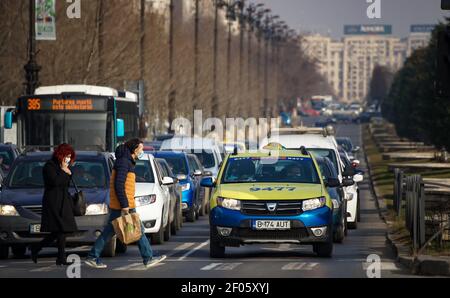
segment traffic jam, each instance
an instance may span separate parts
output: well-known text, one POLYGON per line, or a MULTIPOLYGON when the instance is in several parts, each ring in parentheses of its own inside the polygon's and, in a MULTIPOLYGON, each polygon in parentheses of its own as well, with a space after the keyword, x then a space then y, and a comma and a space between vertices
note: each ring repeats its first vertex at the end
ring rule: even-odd
MULTIPOLYGON (((356 230, 361 219, 361 199, 358 184, 364 180, 364 172, 360 170, 358 158, 361 148, 354 146, 350 138, 336 138, 333 126, 321 127, 286 127, 273 129, 270 135, 259 143, 257 150, 250 150, 249 144, 234 141, 218 142, 214 139, 173 134, 159 135, 154 140, 142 141, 143 150, 135 161, 134 170, 135 176, 134 205, 143 227, 142 232, 156 249, 199 219, 208 218, 209 227, 209 258, 214 259, 225 259, 228 249, 255 244, 286 244, 311 247, 318 258, 332 258, 334 246, 345 242, 349 230, 356 230)), ((27 259, 32 247, 48 234, 40 229, 45 185, 43 173, 46 162, 50 160, 56 146, 66 139, 75 148, 76 160, 69 166, 73 179, 68 193, 83 192, 86 203, 85 213, 75 218, 78 231, 67 235, 66 242, 67 247, 93 246, 109 219, 111 183, 114 178, 115 163, 122 153, 116 149, 135 135, 137 124, 131 120, 137 111, 137 95, 109 88, 79 85, 39 87, 33 96, 19 97, 16 107, 8 110, 4 117, 4 128, 17 130, 17 144, 1 144, 0 149, 1 166, 0 219, 0 259, 27 259)), ((113 257, 127 252, 127 246, 115 234, 104 245, 101 257, 113 257)))

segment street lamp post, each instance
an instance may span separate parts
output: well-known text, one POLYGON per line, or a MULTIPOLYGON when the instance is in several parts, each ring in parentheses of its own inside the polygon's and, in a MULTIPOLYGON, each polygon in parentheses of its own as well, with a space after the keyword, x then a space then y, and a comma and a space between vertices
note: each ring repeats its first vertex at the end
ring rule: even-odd
POLYGON ((170 90, 168 98, 168 114, 169 125, 168 132, 171 133, 171 125, 175 117, 176 93, 175 85, 174 80, 174 0, 170 0, 169 9, 170 13, 169 36, 169 70, 170 90))
POLYGON ((29 27, 28 50, 28 57, 29 59, 26 65, 24 66, 26 83, 25 82, 26 88, 26 95, 32 95, 39 84, 39 71, 41 70, 41 66, 38 65, 36 59, 35 33, 35 0, 29 0, 29 27))

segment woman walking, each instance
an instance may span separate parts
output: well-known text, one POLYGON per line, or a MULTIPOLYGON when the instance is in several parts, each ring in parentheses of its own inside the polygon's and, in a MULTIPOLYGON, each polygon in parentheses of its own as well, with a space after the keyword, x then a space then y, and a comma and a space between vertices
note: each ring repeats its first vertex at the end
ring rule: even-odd
POLYGON ((55 150, 51 160, 46 163, 43 169, 44 188, 43 205, 41 223, 41 232, 49 233, 41 242, 31 247, 31 256, 34 263, 37 263, 38 253, 45 247, 51 246, 56 239, 58 250, 58 256, 56 261, 56 265, 68 265, 65 254, 66 234, 76 232, 77 230, 73 209, 73 205, 69 191, 69 187, 72 175, 68 165, 73 165, 76 157, 73 148, 67 144, 61 144, 55 150))

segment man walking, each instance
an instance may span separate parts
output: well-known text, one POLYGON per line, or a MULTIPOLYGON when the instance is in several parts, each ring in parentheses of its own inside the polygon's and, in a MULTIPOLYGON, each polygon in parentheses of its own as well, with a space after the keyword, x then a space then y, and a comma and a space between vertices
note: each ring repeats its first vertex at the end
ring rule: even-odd
MULTIPOLYGON (((101 235, 97 240, 91 250, 85 262, 88 266, 95 268, 108 268, 100 259, 100 256, 106 243, 109 241, 114 234, 114 229, 111 222, 125 214, 136 212, 135 197, 135 179, 136 181, 135 169, 136 161, 144 155, 144 146, 142 141, 138 139, 132 139, 117 148, 115 153, 116 159, 111 178, 110 187, 110 216, 108 222, 101 235)), ((138 245, 143 261, 144 265, 148 268, 164 260, 167 256, 154 257, 150 244, 144 232, 139 240, 138 245)), ((141 222, 141 231, 145 230, 141 222)))

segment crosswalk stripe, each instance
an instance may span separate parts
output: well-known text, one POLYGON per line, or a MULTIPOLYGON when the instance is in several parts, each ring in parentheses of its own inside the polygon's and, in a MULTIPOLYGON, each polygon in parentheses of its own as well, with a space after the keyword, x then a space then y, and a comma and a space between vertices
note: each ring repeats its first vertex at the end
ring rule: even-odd
POLYGON ((203 271, 208 271, 212 270, 217 271, 229 271, 233 270, 239 266, 243 264, 241 263, 212 263, 200 269, 203 271))
MULTIPOLYGON (((391 271, 400 270, 394 262, 381 262, 381 270, 391 271)), ((374 264, 375 263, 367 263, 365 262, 362 264, 363 270, 367 270, 369 267, 370 266, 374 264)))
POLYGON ((143 266, 143 265, 142 261, 141 263, 132 263, 132 264, 120 267, 114 268, 113 271, 125 271, 130 270, 134 268, 139 266, 143 266))
POLYGON ((29 271, 31 272, 48 272, 52 271, 56 269, 57 269, 59 268, 55 265, 51 265, 53 266, 42 267, 37 269, 33 269, 29 271))
POLYGON ((299 270, 303 270, 310 271, 314 269, 318 264, 319 263, 313 263, 297 262, 293 262, 287 264, 282 267, 282 270, 290 271, 299 270))
POLYGON ((192 254, 199 250, 205 246, 209 244, 209 240, 207 240, 196 247, 189 251, 177 260, 181 260, 180 261, 185 259, 192 254))

